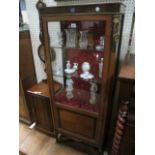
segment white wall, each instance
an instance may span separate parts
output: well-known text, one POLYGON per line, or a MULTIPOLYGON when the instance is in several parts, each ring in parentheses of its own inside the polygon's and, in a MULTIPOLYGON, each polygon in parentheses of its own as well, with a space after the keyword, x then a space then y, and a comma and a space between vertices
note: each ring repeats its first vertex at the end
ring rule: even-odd
MULTIPOLYGON (((39 21, 38 12, 35 6, 38 0, 26 0, 26 5, 28 17, 30 31, 32 44, 34 60, 36 71, 37 78, 38 82, 45 78, 46 76, 44 72, 44 66, 42 62, 40 60, 37 53, 38 46, 40 45, 39 36, 39 21)), ((128 49, 129 37, 131 28, 133 12, 134 12, 134 0, 124 0, 125 6, 126 4, 126 11, 125 15, 122 40, 121 53, 121 59, 123 59, 128 49)), ((47 5, 48 6, 53 6, 62 4, 64 5, 84 3, 90 3, 109 2, 118 2, 118 1, 122 2, 123 0, 76 0, 78 1, 73 0, 72 2, 61 2, 57 3, 53 1, 55 0, 44 0, 44 1, 47 5)), ((131 48, 132 52, 134 51, 134 48, 131 48)), ((132 45, 134 45, 133 43, 132 45)))
POLYGON ((135 3, 134 5, 134 0, 125 0, 124 3, 126 5, 126 9, 124 21, 123 32, 122 37, 121 52, 121 56, 120 54, 121 59, 123 59, 128 50, 128 46, 129 40, 131 29, 132 23, 132 19, 134 11, 135 3))
MULTIPOLYGON (((38 46, 40 45, 39 34, 40 30, 39 32, 39 19, 38 12, 36 8, 36 6, 35 6, 38 1, 39 0, 27 0, 25 1, 26 3, 27 12, 29 23, 30 32, 32 45, 34 61, 36 73, 37 79, 38 82, 45 78, 46 78, 46 74, 44 72, 44 65, 40 60, 38 56, 37 49, 38 51, 38 46)), ((56 5, 56 3, 52 0, 50 0, 46 1, 48 0, 44 1, 46 4, 51 5, 56 5)))
POLYGON ((135 53, 135 28, 134 26, 133 32, 132 41, 131 42, 130 51, 131 53, 135 53))

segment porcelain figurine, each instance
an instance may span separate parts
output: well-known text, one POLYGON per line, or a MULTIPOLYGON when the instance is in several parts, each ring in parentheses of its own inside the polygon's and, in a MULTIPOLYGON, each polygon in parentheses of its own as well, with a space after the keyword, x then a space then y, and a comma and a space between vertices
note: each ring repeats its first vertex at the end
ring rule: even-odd
POLYGON ((80 77, 86 80, 87 80, 91 79, 95 76, 89 72, 90 68, 90 64, 88 62, 84 62, 82 65, 82 69, 83 73, 79 75, 81 76, 80 77))
POLYGON ((90 82, 91 86, 90 91, 90 99, 89 100, 90 104, 96 104, 96 93, 98 89, 97 84, 94 82, 90 82))
POLYGON ((69 100, 73 98, 74 97, 72 92, 73 90, 73 83, 74 83, 72 79, 70 78, 69 77, 66 81, 66 96, 69 100))
POLYGON ((71 68, 71 65, 69 60, 68 60, 66 65, 66 69, 64 70, 66 74, 67 79, 66 80, 66 96, 68 100, 69 98, 69 100, 73 98, 74 97, 72 92, 74 88, 73 87, 73 83, 74 83, 72 79, 71 78, 72 74, 77 70, 75 68, 71 68))
POLYGON ((71 67, 71 65, 70 60, 65 61, 67 62, 66 65, 66 69, 70 69, 71 67))
POLYGON ((78 63, 73 63, 73 69, 77 70, 78 68, 78 63))

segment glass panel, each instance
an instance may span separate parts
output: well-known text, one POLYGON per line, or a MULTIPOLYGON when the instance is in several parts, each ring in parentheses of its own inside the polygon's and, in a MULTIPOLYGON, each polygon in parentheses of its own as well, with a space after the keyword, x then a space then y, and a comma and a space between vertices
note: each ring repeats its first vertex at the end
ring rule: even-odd
POLYGON ((75 21, 71 22, 65 21, 61 22, 55 21, 57 22, 48 22, 48 30, 50 42, 50 47, 52 54, 52 69, 53 79, 56 83, 61 85, 61 89, 58 90, 55 94, 55 103, 63 104, 70 107, 88 111, 93 112, 98 112, 101 99, 101 85, 102 71, 104 71, 103 67, 104 59, 104 54, 105 32, 105 25, 104 21, 75 21))

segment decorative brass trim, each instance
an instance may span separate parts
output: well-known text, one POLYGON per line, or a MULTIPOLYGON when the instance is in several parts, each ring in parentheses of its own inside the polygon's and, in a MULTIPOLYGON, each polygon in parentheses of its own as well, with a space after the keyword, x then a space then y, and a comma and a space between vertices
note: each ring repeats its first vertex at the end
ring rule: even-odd
POLYGON ((119 41, 120 37, 120 33, 121 23, 121 17, 119 15, 115 15, 114 17, 113 15, 113 27, 112 42, 112 47, 115 51, 116 50, 116 46, 118 41, 119 41))

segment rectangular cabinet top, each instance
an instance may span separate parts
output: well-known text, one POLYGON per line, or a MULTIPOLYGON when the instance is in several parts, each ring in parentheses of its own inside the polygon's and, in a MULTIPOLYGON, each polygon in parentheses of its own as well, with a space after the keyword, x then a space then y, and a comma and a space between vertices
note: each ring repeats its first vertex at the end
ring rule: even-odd
POLYGON ((124 14, 125 10, 125 5, 122 3, 100 3, 98 4, 88 4, 76 5, 64 6, 60 6, 44 7, 40 8, 39 11, 41 16, 48 16, 61 15, 70 14, 68 15, 73 15, 90 14, 124 14))

